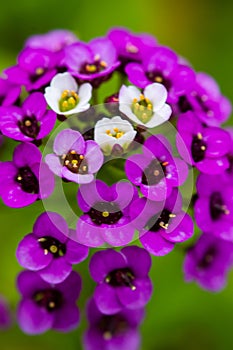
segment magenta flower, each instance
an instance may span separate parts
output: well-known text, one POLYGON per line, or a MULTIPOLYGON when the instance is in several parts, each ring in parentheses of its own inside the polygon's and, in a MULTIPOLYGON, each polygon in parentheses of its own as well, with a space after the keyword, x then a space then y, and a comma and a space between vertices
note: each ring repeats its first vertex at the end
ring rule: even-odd
POLYGON ((21 88, 18 86, 11 83, 6 79, 0 78, 0 106, 9 106, 15 104, 18 100, 20 96, 21 92, 21 88))
POLYGON ((173 158, 171 146, 166 138, 161 135, 155 135, 157 136, 152 136, 147 139, 142 147, 143 153, 130 156, 126 161, 125 167, 126 175, 131 182, 137 186, 139 186, 141 191, 144 196, 151 200, 161 201, 168 197, 171 193, 173 188, 182 185, 185 181, 188 175, 188 168, 184 161, 174 156, 173 158))
POLYGON ((144 316, 144 310, 140 308, 141 309, 131 310, 125 309, 113 315, 106 315, 100 312, 97 307, 93 298, 88 302, 87 309, 87 316, 89 323, 89 327, 87 331, 84 336, 84 342, 85 350, 94 350, 98 349, 107 350, 111 349, 112 350, 138 350, 140 345, 140 335, 138 329, 138 327, 142 321, 144 316))
POLYGON ((97 172, 101 167, 103 163, 103 154, 99 146, 96 142, 91 140, 85 141, 80 132, 73 130, 69 129, 65 129, 60 132, 56 137, 54 141, 53 148, 55 154, 50 154, 46 155, 45 160, 51 170, 58 176, 66 179, 70 181, 82 184, 85 183, 90 183, 94 178, 93 174, 97 172))
POLYGON ((0 296, 0 330, 4 330, 8 329, 11 325, 12 322, 10 309, 8 304, 5 298, 1 295, 0 296))
POLYGON ((56 213, 50 212, 43 212, 37 219, 34 225, 33 232, 25 236, 18 246, 16 254, 18 261, 22 267, 33 271, 37 271, 39 276, 48 283, 61 283, 69 276, 72 270, 72 264, 77 264, 86 259, 88 255, 88 248, 74 241, 70 235, 74 233, 69 231, 68 226, 63 217, 56 213))
POLYGON ((205 124, 211 126, 218 126, 226 121, 229 117, 231 113, 232 109, 231 103, 226 97, 221 94, 219 87, 214 79, 210 76, 205 73, 196 73, 196 81, 191 91, 187 91, 184 95, 180 96, 178 103, 179 112, 183 113, 189 111, 193 111, 200 121, 205 124))
POLYGON ((156 39, 152 36, 147 34, 142 33, 136 34, 131 32, 125 28, 117 27, 110 30, 108 34, 108 37, 112 42, 117 51, 118 59, 122 62, 123 66, 129 62, 137 62, 142 60, 146 53, 148 51, 155 47, 156 47, 157 43, 156 39))
POLYGON ((126 67, 126 72, 131 83, 132 83, 141 88, 144 88, 148 85, 152 83, 159 83, 163 84, 168 92, 168 103, 176 103, 181 95, 193 88, 195 80, 195 74, 193 70, 189 67, 185 65, 179 63, 179 58, 172 50, 165 47, 158 46, 152 51, 148 55, 144 55, 143 58, 142 63, 129 63, 126 67))
POLYGON ((42 162, 42 155, 38 148, 32 144, 28 143, 22 143, 15 148, 13 155, 13 159, 14 160, 0 163, 0 171, 1 175, 0 184, 0 195, 5 205, 15 208, 23 207, 31 204, 37 200, 47 198, 53 192, 54 186, 54 177, 46 164, 42 162))
POLYGON ((121 181, 109 187, 104 182, 97 180, 89 184, 80 186, 78 193, 78 202, 79 206, 84 213, 79 219, 77 223, 77 240, 81 243, 91 247, 97 247, 107 243, 113 246, 120 246, 128 244, 133 238, 134 232, 134 228, 131 224, 129 213, 129 208, 130 206, 138 196, 136 189, 128 181, 121 181))
POLYGON ((56 120, 56 113, 50 110, 47 110, 47 104, 44 97, 42 93, 36 92, 28 96, 23 103, 21 108, 16 106, 4 107, 0 107, 0 128, 2 133, 10 138, 20 141, 29 141, 38 140, 43 138, 48 135, 53 128, 55 124, 56 120))
POLYGON ((75 43, 65 48, 65 55, 64 62, 68 70, 74 77, 78 78, 79 82, 89 82, 95 87, 99 86, 99 84, 109 78, 112 73, 118 67, 120 63, 117 59, 117 54, 114 46, 110 40, 104 37, 102 38, 97 38, 91 41, 87 44, 82 42, 75 43))
POLYGON ((27 47, 21 51, 18 57, 18 64, 9 68, 4 71, 8 78, 9 82, 18 85, 24 85, 27 91, 32 91, 42 89, 47 86, 53 77, 57 72, 56 66, 60 57, 53 53, 44 49, 36 49, 27 47))
POLYGON ((152 284, 148 275, 151 265, 151 259, 147 251, 136 246, 129 246, 124 248, 119 252, 111 249, 99 251, 92 256, 90 263, 90 273, 95 282, 98 284, 94 292, 94 299, 97 306, 101 313, 109 315, 114 314, 123 310, 126 308, 133 310, 144 307, 148 302, 152 294, 152 284))
POLYGON ((233 260, 233 244, 225 241, 210 234, 204 234, 201 235, 195 245, 188 250, 184 263, 184 270, 185 280, 188 282, 195 281, 198 285, 204 289, 215 292, 222 290, 226 284, 227 275, 229 271, 232 266, 233 260))
POLYGON ((22 299, 19 304, 18 307, 17 317, 20 328, 27 334, 40 334, 52 329, 64 332, 68 332, 76 328, 79 322, 79 311, 75 301, 78 299, 81 289, 81 279, 77 272, 73 271, 64 282, 55 285, 45 282, 36 272, 28 271, 23 271, 18 275, 17 285, 18 289, 22 296, 22 299))
POLYGON ((177 134, 177 146, 179 153, 186 162, 196 167, 200 171, 207 174, 219 174, 225 171, 229 166, 228 153, 230 149, 231 140, 227 131, 217 127, 207 127, 202 124, 197 117, 197 115, 192 112, 188 112, 179 116, 177 128, 178 128, 179 134, 177 134))
POLYGON ((182 210, 182 198, 179 192, 173 189, 171 195, 166 199, 165 203, 161 202, 156 202, 148 200, 144 197, 139 199, 134 202, 130 209, 131 219, 135 226, 139 231, 140 240, 145 249, 150 253, 157 256, 162 256, 167 254, 172 251, 176 243, 179 243, 187 240, 194 234, 194 225, 191 217, 182 210))
POLYGON ((208 232, 213 234, 220 238, 233 242, 233 190, 232 179, 225 174, 221 175, 214 175, 200 174, 197 180, 197 199, 194 208, 194 217, 199 228, 204 232, 208 232))

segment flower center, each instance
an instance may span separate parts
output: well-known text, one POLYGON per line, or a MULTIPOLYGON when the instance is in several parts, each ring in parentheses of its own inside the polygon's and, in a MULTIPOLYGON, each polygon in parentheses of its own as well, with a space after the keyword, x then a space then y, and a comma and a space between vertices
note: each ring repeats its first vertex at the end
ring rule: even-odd
POLYGON ((97 202, 94 206, 90 208, 89 212, 87 213, 91 219, 94 224, 98 225, 105 224, 110 225, 115 224, 120 220, 123 215, 118 204, 117 204, 113 202, 97 202))
POLYGON ((93 62, 86 62, 82 65, 80 69, 80 73, 90 75, 96 73, 102 72, 104 70, 108 67, 108 65, 103 59, 102 61, 99 55, 96 55, 93 62))
POLYGON ((54 255, 55 258, 57 258, 65 255, 66 251, 66 245, 54 238, 49 236, 45 236, 38 239, 38 241, 41 247, 44 251, 44 253, 46 256, 49 252, 54 255))
POLYGON ((230 212, 227 207, 224 203, 221 194, 218 192, 213 192, 210 198, 210 211, 211 217, 214 221, 219 219, 223 214, 225 215, 229 215, 230 213, 230 212))
POLYGON ((204 253, 203 257, 200 259, 197 265, 199 269, 205 269, 209 268, 212 264, 218 252, 215 246, 210 246, 204 253))
POLYGON ((103 315, 99 321, 97 326, 103 336, 104 340, 109 340, 113 338, 115 336, 121 335, 127 332, 128 326, 128 324, 124 317, 120 315, 103 315))
POLYGON ((62 306, 63 302, 63 298, 61 292, 57 290, 53 289, 47 289, 43 290, 36 292, 33 296, 34 301, 40 306, 44 308, 48 311, 51 312, 58 309, 62 306))
POLYGON ((117 139, 121 138, 125 133, 124 131, 120 130, 117 127, 113 128, 113 131, 109 130, 110 129, 106 130, 106 134, 109 136, 113 137, 117 139))
POLYGON ((38 194, 39 192, 39 183, 37 178, 34 173, 33 173, 29 167, 22 167, 18 169, 18 173, 15 178, 15 181, 19 183, 20 184, 23 191, 29 193, 33 193, 38 194))
POLYGON ((166 167, 169 163, 165 161, 166 162, 160 162, 156 159, 154 159, 145 169, 142 175, 142 183, 145 185, 155 185, 159 183, 166 175, 167 171, 166 172, 166 167))
POLYGON ((139 51, 138 47, 129 42, 130 43, 127 43, 125 48, 126 50, 126 52, 133 54, 137 54, 139 51))
POLYGON ((136 290, 136 287, 133 283, 135 277, 132 271, 128 268, 123 268, 121 269, 117 269, 110 272, 105 279, 105 282, 111 285, 111 286, 118 287, 125 286, 130 287, 131 290, 136 290))
POLYGON ((164 75, 159 71, 149 71, 151 72, 147 72, 146 75, 147 77, 150 81, 162 84, 166 89, 168 92, 171 88, 172 84, 170 80, 164 77, 164 75))
POLYGON ((64 166, 73 173, 80 174, 87 174, 88 172, 88 166, 84 156, 79 154, 74 150, 70 150, 67 154, 64 154, 61 158, 63 165, 64 166))
POLYGON ((40 129, 40 126, 35 116, 30 116, 32 117, 24 117, 21 122, 20 120, 18 123, 19 128, 22 133, 27 136, 35 139, 39 133, 40 129))
POLYGON ((164 209, 160 214, 151 218, 146 225, 146 227, 149 231, 156 232, 157 232, 162 228, 166 230, 168 229, 170 222, 171 219, 177 216, 169 211, 170 210, 164 209))
POLYGON ((192 141, 191 148, 192 157, 195 162, 199 162, 203 160, 205 157, 205 153, 207 146, 203 139, 203 137, 201 133, 198 133, 198 134, 194 136, 192 141))
POLYGON ((69 111, 75 108, 79 102, 79 100, 80 100, 78 95, 75 91, 71 90, 64 90, 61 95, 61 97, 59 101, 59 108, 61 112, 64 112, 69 111))
POLYGON ((153 106, 150 100, 147 98, 142 94, 141 94, 139 99, 135 98, 134 97, 132 107, 132 111, 137 117, 137 118, 145 124, 150 121, 153 115, 153 106))

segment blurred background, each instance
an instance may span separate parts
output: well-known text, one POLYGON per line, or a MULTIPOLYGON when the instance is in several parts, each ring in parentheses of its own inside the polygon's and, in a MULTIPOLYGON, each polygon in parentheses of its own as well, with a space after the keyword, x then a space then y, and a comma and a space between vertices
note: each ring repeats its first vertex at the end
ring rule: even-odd
MULTIPOLYGON (((233 57, 233 1, 199 0, 194 1, 176 0, 144 0, 90 1, 70 0, 66 2, 55 0, 44 0, 34 1, 22 0, 18 2, 6 1, 1 4, 0 19, 0 70, 15 63, 16 57, 27 37, 33 34, 43 33, 52 29, 62 28, 74 31, 83 40, 88 40, 96 36, 104 35, 111 26, 126 26, 137 32, 147 32, 156 36, 159 42, 172 48, 191 62, 195 69, 209 73, 218 81, 222 91, 233 103, 233 71, 232 67, 233 57)), ((230 274, 228 285, 224 291, 218 294, 211 294, 201 290, 194 284, 185 284, 183 280, 182 266, 184 255, 182 249, 177 248, 174 252, 164 258, 154 258, 151 276, 154 283, 154 292, 153 297, 147 308, 147 316, 142 327, 142 350, 207 350, 232 350, 233 338, 232 328, 233 318, 233 273, 230 274)), ((15 253, 18 242, 25 234, 30 232, 35 219, 43 210, 42 204, 38 202, 28 208, 20 210, 9 209, 0 204, 0 247, 0 294, 7 296, 14 311, 19 299, 15 286, 15 277, 21 269, 16 262, 15 253)), ((41 336, 30 337, 23 334, 15 324, 10 331, 0 333, 0 350, 41 349, 48 350, 73 350, 82 349, 81 339, 85 324, 84 320, 79 329, 69 334, 59 334, 51 331, 41 336)), ((85 290, 82 294, 79 304, 83 314, 85 299, 92 294, 94 285, 89 278, 86 264, 82 263, 78 268, 84 279, 85 290)), ((0 152, 1 160, 10 159, 4 146, 0 152)), ((233 119, 228 123, 233 124, 233 119)))

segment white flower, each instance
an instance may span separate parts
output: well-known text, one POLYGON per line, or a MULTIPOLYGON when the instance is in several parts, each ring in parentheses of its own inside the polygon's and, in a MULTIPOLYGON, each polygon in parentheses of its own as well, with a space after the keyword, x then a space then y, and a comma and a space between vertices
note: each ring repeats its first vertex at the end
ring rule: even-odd
POLYGON ((110 119, 108 118, 104 118, 97 122, 94 129, 94 139, 99 145, 103 152, 107 155, 109 155, 115 145, 120 145, 125 152, 128 147, 135 138, 136 132, 128 121, 124 120, 120 116, 116 116, 110 119))
POLYGON ((149 85, 145 88, 142 94, 139 89, 134 86, 130 86, 126 87, 125 85, 122 86, 119 93, 119 106, 120 111, 126 115, 130 119, 136 123, 142 125, 146 126, 148 128, 152 128, 161 124, 165 122, 170 118, 172 111, 170 106, 165 103, 167 98, 167 90, 162 84, 154 83, 149 85))
POLYGON ((92 86, 88 83, 82 84, 79 88, 74 78, 67 72, 57 74, 52 80, 49 87, 46 87, 44 96, 50 108, 58 114, 69 115, 81 112, 87 110, 90 106, 89 101, 92 95, 92 86))

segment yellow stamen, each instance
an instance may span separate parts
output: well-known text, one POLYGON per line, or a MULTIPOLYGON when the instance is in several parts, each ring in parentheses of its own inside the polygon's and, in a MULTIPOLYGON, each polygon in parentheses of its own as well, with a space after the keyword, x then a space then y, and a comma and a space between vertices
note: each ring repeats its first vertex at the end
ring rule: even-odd
POLYGON ((58 249, 57 246, 53 245, 50 246, 50 251, 53 253, 57 253, 58 249))
POLYGON ((166 166, 170 163, 166 161, 166 162, 161 163, 163 164, 161 165, 166 166))
POLYGON ((66 98, 68 96, 69 92, 69 90, 64 90, 62 93, 61 98, 66 98))
POLYGON ((26 127, 27 125, 27 127, 32 125, 31 121, 30 120, 26 120, 24 123, 26 127))
POLYGON ((117 133, 119 132, 119 129, 115 127, 113 130, 117 133))
POLYGON ((85 156, 81 155, 79 156, 80 160, 83 160, 85 158, 83 157, 85 156))
POLYGON ((44 73, 44 69, 40 67, 39 66, 36 70, 36 75, 42 75, 44 73))
POLYGON ((62 103, 62 107, 65 108, 69 107, 68 106, 68 102, 67 101, 63 101, 62 103))
POLYGON ((20 177, 19 175, 17 178, 18 181, 21 181, 22 179, 21 175, 20 177))
POLYGON ((101 67, 106 68, 107 67, 107 63, 105 61, 101 61, 100 63, 101 67))
POLYGON ((155 176, 158 176, 160 174, 159 170, 155 170, 154 173, 155 176))
POLYGON ((154 79, 155 82, 161 83, 163 80, 163 78, 159 76, 156 76, 154 79))
POLYGON ((72 154, 76 154, 76 151, 75 150, 71 150, 70 153, 72 154))
POLYGON ((95 65, 86 65, 86 70, 91 73, 92 73, 96 72, 97 68, 95 65))
POLYGON ((203 138, 201 133, 199 133, 201 132, 197 133, 197 137, 199 140, 203 140, 201 139, 203 138))
POLYGON ((51 301, 49 303, 49 308, 54 308, 55 307, 55 303, 51 301))
POLYGON ((46 249, 44 249, 44 255, 48 255, 49 251, 46 249))
POLYGON ((137 103, 138 99, 136 98, 134 98, 133 101, 133 103, 137 103))
POLYGON ((104 211, 102 214, 103 217, 108 217, 109 216, 109 212, 108 211, 104 211))
POLYGON ((110 331, 107 331, 103 333, 103 336, 104 340, 111 340, 112 339, 112 335, 110 331))
POLYGON ((75 106, 76 102, 74 98, 75 97, 71 97, 68 99, 68 103, 74 106, 75 106))

